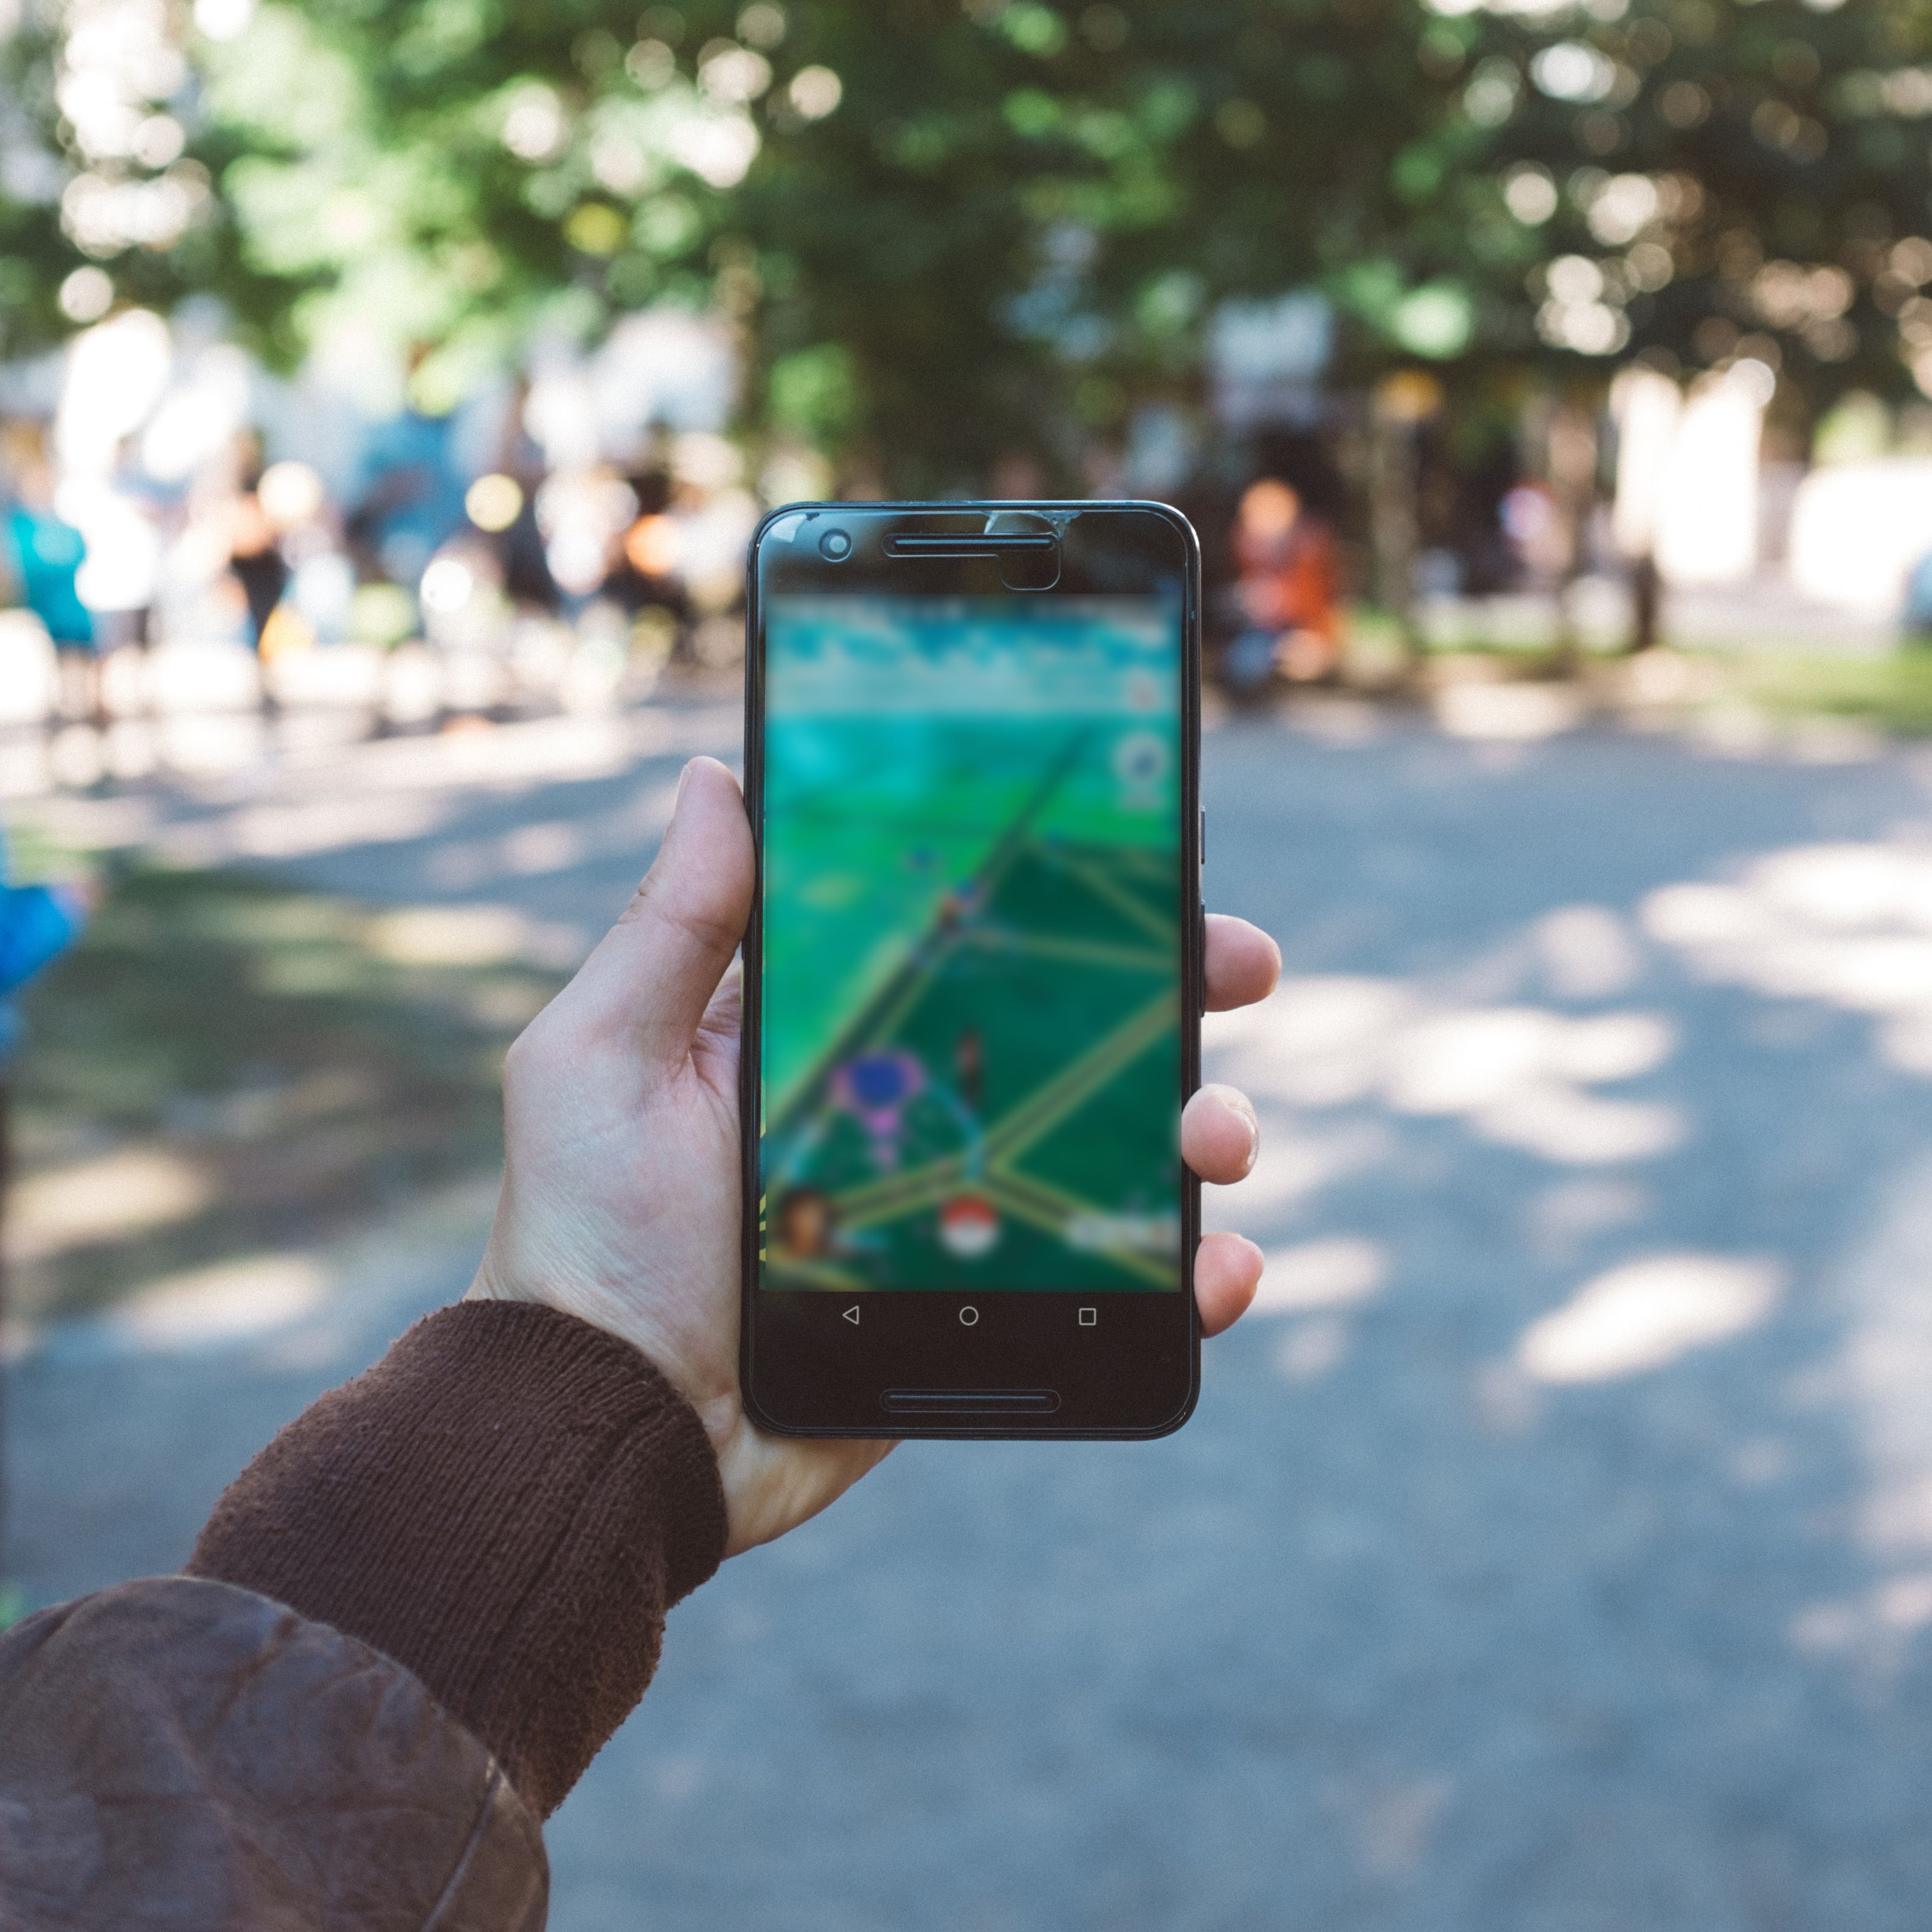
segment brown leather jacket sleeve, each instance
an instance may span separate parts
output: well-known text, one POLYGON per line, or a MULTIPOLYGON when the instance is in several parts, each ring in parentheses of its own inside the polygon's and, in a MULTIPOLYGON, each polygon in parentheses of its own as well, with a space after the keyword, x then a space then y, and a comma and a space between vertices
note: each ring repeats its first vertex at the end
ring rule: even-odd
POLYGON ((280 1435, 221 1498, 184 1578, 142 1580, 39 1613, 0 1638, 0 1932, 128 1928, 436 1928, 436 1932, 534 1932, 544 1924, 548 1877, 538 1827, 640 1696, 656 1664, 665 1610, 714 1570, 724 1544, 724 1499, 707 1440, 689 1406, 628 1346, 551 1310, 464 1303, 420 1322, 370 1372, 325 1396, 280 1435))

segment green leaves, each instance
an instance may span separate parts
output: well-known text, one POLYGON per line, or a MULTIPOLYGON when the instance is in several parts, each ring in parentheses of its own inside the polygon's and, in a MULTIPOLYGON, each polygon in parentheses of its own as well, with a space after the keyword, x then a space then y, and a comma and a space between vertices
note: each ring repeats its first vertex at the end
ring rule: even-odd
POLYGON ((1462 354, 1471 344, 1474 328, 1474 307, 1468 289, 1454 282, 1440 280, 1408 291, 1396 302, 1388 315, 1387 326, 1390 338, 1403 350, 1432 360, 1450 360, 1462 354))
POLYGON ((920 490, 980 485, 1002 457, 1023 454, 1062 482, 1075 478, 1082 439, 1150 401, 1194 405, 1210 320, 1225 302, 1319 286, 1336 302, 1349 380, 1424 359, 1471 392, 1538 364, 1592 379, 1637 350, 1695 370, 1749 354, 1821 405, 1846 388, 1932 384, 1932 286, 1898 266, 1932 244, 1932 14, 1921 0, 1867 0, 1822 11, 1802 0, 1617 0, 1553 10, 1479 0, 969 0, 694 1, 637 12, 631 0, 269 0, 232 39, 192 38, 196 87, 138 111, 183 116, 187 154, 154 166, 87 148, 55 105, 67 56, 58 39, 16 35, 12 94, 51 144, 38 200, 0 180, 0 252, 20 267, 0 293, 10 347, 52 326, 64 277, 96 262, 120 296, 164 303, 203 289, 226 298, 260 345, 286 357, 346 319, 428 350, 444 392, 544 328, 596 336, 628 307, 675 296, 728 314, 753 364, 742 428, 748 436, 815 440, 870 484, 920 490), (173 238, 126 236, 116 226, 172 165, 199 212, 173 238))
POLYGON ((1051 8, 1029 0, 1013 0, 999 13, 998 29, 1014 47, 1044 61, 1058 53, 1067 43, 1068 32, 1066 22, 1051 8))
POLYGON ((837 449, 845 447, 862 416, 860 376, 850 352, 843 345, 826 341, 782 355, 773 364, 766 378, 769 415, 774 425, 814 448, 837 449))

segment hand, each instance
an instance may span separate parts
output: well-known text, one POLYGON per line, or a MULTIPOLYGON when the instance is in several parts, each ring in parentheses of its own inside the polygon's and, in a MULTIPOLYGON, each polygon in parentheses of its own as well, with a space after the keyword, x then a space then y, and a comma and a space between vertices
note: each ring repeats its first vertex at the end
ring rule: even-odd
MULTIPOLYGON (((824 1508, 886 1454, 890 1442, 778 1438, 758 1432, 746 1418, 740 1393, 739 975, 729 967, 748 918, 754 879, 754 849, 741 793, 723 766, 702 758, 686 766, 662 850, 628 908, 572 980, 513 1044, 506 1067, 506 1164, 500 1206, 472 1298, 527 1300, 557 1307, 630 1341, 692 1402, 716 1449, 729 1510, 729 1554, 779 1536, 824 1508)), ((1258 1148, 1253 1108, 1233 1089, 1209 1085, 1192 1096, 1182 1116, 1183 1157, 1206 1180, 1228 1184, 1246 1175, 1258 1148)), ((1280 959, 1272 940, 1244 921, 1217 916, 1208 922, 1208 1003, 1223 1008, 1258 1001, 1273 988, 1280 959)), ((1206 1236, 1196 1257, 1196 1293, 1205 1333, 1220 1332, 1245 1311, 1261 1276, 1261 1252, 1238 1235, 1206 1236)))

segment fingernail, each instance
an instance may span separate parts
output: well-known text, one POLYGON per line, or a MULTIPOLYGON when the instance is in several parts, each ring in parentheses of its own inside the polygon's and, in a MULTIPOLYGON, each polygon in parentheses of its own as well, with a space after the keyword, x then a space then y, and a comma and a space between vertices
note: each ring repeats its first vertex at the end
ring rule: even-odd
POLYGON ((688 760, 681 770, 674 796, 674 816, 681 803, 695 760, 688 760))

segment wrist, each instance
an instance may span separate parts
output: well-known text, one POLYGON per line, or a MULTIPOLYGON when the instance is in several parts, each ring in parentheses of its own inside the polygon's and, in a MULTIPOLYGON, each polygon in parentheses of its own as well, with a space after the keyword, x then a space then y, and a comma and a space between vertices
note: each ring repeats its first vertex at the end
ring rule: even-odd
POLYGON ((722 1391, 694 1368, 671 1336, 626 1294, 554 1258, 547 1262, 511 1258, 494 1234, 464 1300, 514 1304, 546 1308, 586 1324, 635 1349, 684 1399, 699 1418, 716 1453, 722 1456, 739 1410, 734 1382, 730 1391, 722 1391))

